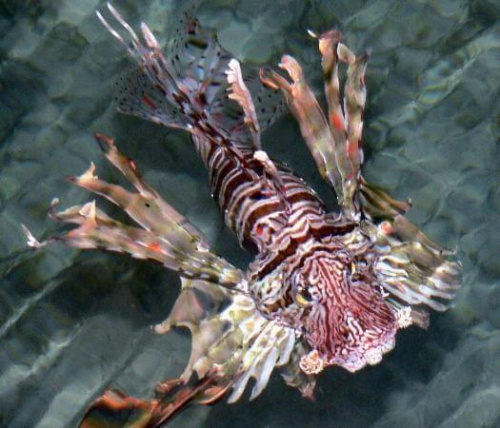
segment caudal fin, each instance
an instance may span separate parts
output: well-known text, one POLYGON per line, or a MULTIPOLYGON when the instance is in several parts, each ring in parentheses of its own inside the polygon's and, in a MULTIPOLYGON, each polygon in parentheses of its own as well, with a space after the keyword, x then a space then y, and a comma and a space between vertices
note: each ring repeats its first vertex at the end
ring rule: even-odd
MULTIPOLYGON (((119 24, 118 28, 113 27, 98 11, 97 16, 112 35, 123 44, 128 52, 141 66, 119 80, 117 95, 118 108, 120 112, 137 116, 165 126, 180 128, 190 131, 197 127, 206 131, 213 128, 239 142, 251 141, 251 136, 244 122, 244 116, 239 106, 227 97, 228 82, 226 73, 233 58, 218 42, 215 32, 203 28, 196 19, 188 13, 184 14, 179 23, 179 28, 169 50, 164 54, 159 43, 147 25, 141 23, 141 35, 137 34, 112 5, 108 3, 107 7, 114 20, 119 24)), ((285 107, 280 96, 277 92, 267 90, 260 82, 256 69, 244 72, 243 78, 253 97, 256 109, 259 113, 259 124, 261 129, 265 129, 279 117, 285 107)))

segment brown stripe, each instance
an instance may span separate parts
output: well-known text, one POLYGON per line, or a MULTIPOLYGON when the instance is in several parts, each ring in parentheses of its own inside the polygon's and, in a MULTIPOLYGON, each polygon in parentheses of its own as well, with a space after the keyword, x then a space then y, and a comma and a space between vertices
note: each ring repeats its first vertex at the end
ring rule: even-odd
MULTIPOLYGON (((215 173, 211 181, 211 185, 213 196, 216 202, 219 203, 220 194, 221 186, 224 180, 228 174, 235 170, 234 161, 226 159, 218 169, 215 173)), ((243 173, 239 173, 239 175, 244 175, 243 173)))
POLYGON ((220 197, 219 202, 220 210, 224 213, 228 208, 232 202, 232 198, 237 194, 241 187, 243 190, 244 183, 248 181, 248 176, 240 171, 236 171, 233 173, 228 173, 222 182, 222 186, 220 190, 221 194, 218 196, 220 197))

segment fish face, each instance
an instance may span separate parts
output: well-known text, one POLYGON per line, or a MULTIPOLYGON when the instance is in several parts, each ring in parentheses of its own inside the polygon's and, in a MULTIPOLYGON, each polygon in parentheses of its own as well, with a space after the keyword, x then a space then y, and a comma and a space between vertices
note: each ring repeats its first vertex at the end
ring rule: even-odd
POLYGON ((301 369, 307 373, 317 373, 329 365, 337 365, 351 372, 355 372, 367 365, 374 365, 381 361, 383 354, 394 348, 395 336, 398 326, 395 314, 386 302, 375 277, 361 264, 344 251, 316 251, 305 258, 290 276, 293 301, 304 309, 299 322, 304 337, 312 351, 301 359, 301 369))

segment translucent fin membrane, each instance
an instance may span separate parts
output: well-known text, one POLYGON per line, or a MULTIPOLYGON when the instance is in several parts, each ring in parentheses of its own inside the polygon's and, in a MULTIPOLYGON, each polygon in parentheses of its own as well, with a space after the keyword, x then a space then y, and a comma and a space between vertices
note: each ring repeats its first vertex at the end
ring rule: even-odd
MULTIPOLYGON (((397 316, 409 317, 409 322, 425 328, 428 323, 426 307, 441 311, 447 309, 443 301, 452 299, 458 289, 461 267, 454 254, 446 250, 430 240, 416 227, 403 217, 410 207, 410 203, 393 200, 385 192, 365 182, 360 173, 363 157, 361 141, 363 125, 363 113, 366 101, 365 73, 368 53, 356 57, 340 40, 341 36, 338 31, 332 30, 318 36, 310 31, 312 36, 318 39, 324 77, 324 85, 328 106, 328 115, 326 116, 308 85, 300 64, 291 56, 283 56, 279 67, 287 72, 289 79, 273 71, 261 70, 261 79, 269 88, 281 90, 293 114, 299 122, 301 132, 323 178, 335 189, 342 212, 343 221, 353 221, 360 224, 362 230, 373 244, 373 256, 376 260, 375 270, 389 302, 393 307, 397 316), (347 77, 345 82, 343 104, 340 100, 340 86, 338 72, 339 63, 347 63, 347 77)), ((359 241, 362 248, 366 243, 366 237, 360 237, 359 241)), ((401 318, 401 326, 408 322, 401 318)), ((344 237, 346 241, 353 238, 349 236, 344 237)), ((353 249, 353 242, 349 242, 349 247, 353 249)))
POLYGON ((380 189, 361 181, 360 194, 360 205, 367 218, 362 224, 362 229, 372 240, 378 259, 375 268, 382 286, 389 295, 388 299, 397 310, 411 305, 411 322, 425 328, 428 323, 426 307, 442 312, 448 308, 443 302, 453 299, 460 287, 461 265, 454 253, 443 248, 429 239, 422 231, 408 221, 403 215, 409 207, 408 203, 393 200, 380 189))
MULTIPOLYGON (((258 70, 245 67, 242 71, 243 81, 252 97, 261 133, 278 120, 283 114, 285 110, 285 104, 282 96, 279 91, 272 91, 268 89, 261 83, 258 70)), ((229 99, 226 94, 220 94, 210 107, 210 113, 224 129, 228 130, 232 138, 241 143, 247 145, 248 143, 250 134, 244 120, 244 116, 236 103, 229 99)))
POLYGON ((158 42, 146 24, 141 23, 142 37, 141 39, 111 4, 107 2, 107 7, 114 20, 119 24, 119 29, 115 29, 103 16, 99 11, 96 12, 98 17, 111 34, 124 45, 128 52, 141 65, 140 72, 133 72, 120 82, 118 97, 119 110, 125 113, 136 115, 166 126, 180 127, 189 130, 191 122, 187 114, 180 115, 178 112, 182 111, 182 105, 188 101, 189 93, 195 92, 200 87, 194 87, 192 80, 183 82, 176 78, 176 72, 171 62, 166 59, 162 52, 158 42))
POLYGON ((218 42, 215 31, 203 28, 195 17, 186 11, 180 19, 173 39, 165 51, 167 60, 174 71, 174 77, 178 80, 186 83, 188 89, 201 87, 207 104, 211 105, 216 98, 224 94, 226 86, 226 72, 232 57, 218 42))
POLYGON ((364 79, 367 55, 357 57, 344 45, 340 43, 340 32, 331 31, 319 36, 313 35, 318 38, 325 80, 325 89, 329 109, 328 120, 307 83, 300 65, 292 56, 284 55, 279 66, 286 71, 291 81, 273 71, 261 70, 261 79, 269 88, 282 90, 288 105, 299 123, 301 132, 322 176, 335 190, 344 215, 348 219, 354 219, 358 217, 357 193, 363 156, 361 148, 362 116, 366 98, 364 79), (347 79, 344 91, 344 105, 342 109, 339 96, 338 61, 348 64, 347 79))
POLYGON ((165 95, 172 101, 174 101, 173 96, 184 92, 177 84, 171 64, 166 60, 162 53, 158 42, 151 31, 146 24, 142 23, 141 27, 143 39, 141 40, 130 26, 110 3, 107 3, 108 10, 126 33, 123 37, 119 31, 114 28, 107 22, 99 11, 95 12, 103 24, 114 37, 124 45, 130 55, 135 58, 144 69, 145 75, 150 79, 151 83, 159 86, 165 91, 165 95))
MULTIPOLYGON (((182 291, 166 321, 156 327, 156 332, 164 333, 177 326, 189 328, 192 336, 192 348, 189 362, 182 377, 157 384, 155 400, 145 401, 129 397, 116 390, 108 390, 91 405, 80 428, 103 428, 119 420, 122 425, 138 428, 154 428, 162 426, 192 404, 211 404, 230 393, 229 402, 235 402, 240 398, 251 379, 255 380, 250 399, 257 397, 267 385, 270 375, 275 367, 289 367, 293 362, 292 355, 297 349, 294 331, 265 318, 257 311, 252 299, 246 295, 228 290, 206 281, 182 278, 182 291)), ((288 368, 285 380, 311 395, 315 384, 312 379, 299 373, 292 373, 288 368)))
MULTIPOLYGON (((103 196, 124 210, 141 228, 126 225, 111 218, 97 208, 94 201, 81 206, 75 206, 61 212, 53 212, 52 216, 56 219, 65 222, 79 225, 79 227, 48 241, 62 241, 74 247, 89 249, 103 249, 127 253, 137 258, 155 260, 186 277, 195 278, 202 278, 227 287, 241 286, 244 281, 244 274, 229 263, 210 252, 203 236, 191 223, 166 202, 140 178, 134 162, 124 156, 118 151, 110 138, 97 134, 96 137, 110 162, 133 184, 138 192, 130 192, 119 186, 102 181, 96 177, 94 164, 83 175, 70 179, 77 185, 103 196)), ((30 233, 27 240, 34 246, 40 246, 46 244, 36 241, 30 233)))
POLYGON ((109 32, 125 46, 128 52, 139 63, 140 68, 127 74, 119 80, 116 97, 119 111, 146 119, 165 126, 181 128, 190 131, 194 128, 208 124, 210 128, 238 143, 246 144, 250 141, 256 141, 254 131, 257 127, 263 130, 273 123, 283 111, 282 99, 274 93, 265 91, 255 72, 240 72, 239 80, 256 99, 254 110, 259 113, 253 119, 254 126, 249 129, 245 122, 246 117, 227 100, 228 83, 226 74, 233 59, 218 43, 215 32, 203 29, 196 19, 185 13, 181 19, 175 37, 165 56, 151 30, 143 22, 141 25, 142 37, 136 34, 131 27, 116 10, 108 2, 108 11, 120 27, 115 28, 97 11, 98 16, 109 32))
POLYGON ((153 122, 162 125, 174 128, 189 130, 184 113, 179 108, 177 104, 172 104, 165 96, 165 91, 159 86, 153 84, 141 69, 134 69, 118 79, 116 86, 116 93, 115 97, 118 109, 121 113, 133 115, 153 122))
MULTIPOLYGON (((240 110, 234 108, 234 103, 230 101, 227 96, 228 85, 226 77, 231 61, 236 61, 218 42, 215 31, 204 29, 195 18, 186 12, 180 21, 171 47, 166 49, 166 56, 176 73, 176 78, 180 80, 189 79, 193 81, 208 82, 203 84, 204 97, 207 105, 207 110, 220 126, 229 132, 231 138, 246 144, 250 137, 248 129, 245 125, 245 117, 240 110)), ((254 108, 257 114, 254 120, 262 132, 276 121, 284 112, 284 104, 279 93, 267 90, 260 81, 257 70, 245 67, 245 70, 240 71, 240 83, 246 86, 248 93, 253 100, 254 108)))
POLYGON ((220 378, 219 384, 230 384, 233 389, 228 402, 235 402, 241 397, 250 379, 254 378, 255 382, 251 394, 251 400, 260 394, 267 384, 271 373, 275 367, 283 366, 290 362, 290 358, 295 342, 294 330, 284 327, 275 321, 264 318, 257 310, 251 297, 241 293, 235 293, 229 290, 218 288, 204 281, 183 280, 183 289, 168 319, 162 324, 156 327, 157 332, 164 333, 174 326, 188 327, 192 335, 192 349, 190 359, 182 378, 188 380, 195 374, 199 378, 203 378, 213 367, 217 367, 217 374, 220 378))

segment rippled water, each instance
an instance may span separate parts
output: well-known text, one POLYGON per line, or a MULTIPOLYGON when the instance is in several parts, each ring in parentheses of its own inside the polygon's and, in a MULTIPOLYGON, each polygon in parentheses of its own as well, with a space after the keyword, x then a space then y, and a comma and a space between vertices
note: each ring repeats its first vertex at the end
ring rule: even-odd
MULTIPOLYGON (((464 267, 463 287, 449 313, 433 316, 429 331, 408 330, 398 337, 398 346, 380 365, 353 375, 333 368, 321 377, 316 402, 308 402, 276 376, 257 401, 188 410, 172 423, 172 427, 343 427, 430 427, 500 427, 500 232, 499 148, 500 4, 493 0, 396 1, 213 0, 199 3, 198 14, 202 22, 219 30, 221 43, 243 61, 255 63, 276 62, 283 51, 295 55, 310 68, 310 80, 320 88, 320 73, 315 43, 308 39, 305 29, 320 31, 336 26, 343 30, 345 42, 354 50, 373 49, 368 71, 369 100, 365 122, 366 176, 399 198, 411 197, 414 203, 410 218, 438 241, 457 250, 464 267)), ((26 223, 38 237, 58 233, 58 226, 44 216, 50 200, 58 195, 65 207, 88 200, 88 195, 65 182, 65 176, 81 173, 93 159, 103 177, 116 178, 93 141, 92 132, 100 131, 116 137, 122 151, 135 158, 151 184, 207 234, 217 251, 242 267, 249 260, 223 226, 210 196, 204 170, 184 135, 115 113, 113 102, 113 80, 131 64, 119 45, 102 29, 93 12, 104 4, 96 0, 2 0, 0 6, 0 275, 0 426, 14 428, 37 427, 74 427, 89 402, 107 386, 118 386, 137 396, 148 396, 155 382, 180 374, 189 354, 189 338, 181 332, 157 337, 148 327, 166 317, 178 291, 177 277, 152 264, 99 252, 80 253, 58 245, 36 252, 28 251, 19 224, 26 223)), ((327 198, 332 198, 318 178, 294 122, 286 117, 267 133, 264 147, 277 157, 287 161, 327 198)), ((167 42, 181 11, 181 2, 150 0, 138 2, 113 2, 135 26, 143 19, 167 42)))

